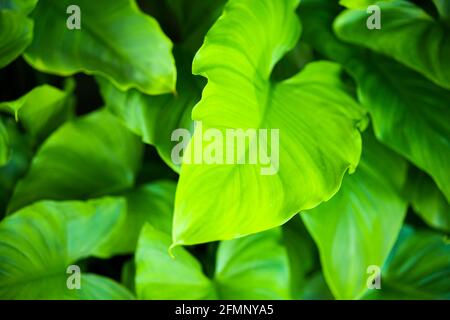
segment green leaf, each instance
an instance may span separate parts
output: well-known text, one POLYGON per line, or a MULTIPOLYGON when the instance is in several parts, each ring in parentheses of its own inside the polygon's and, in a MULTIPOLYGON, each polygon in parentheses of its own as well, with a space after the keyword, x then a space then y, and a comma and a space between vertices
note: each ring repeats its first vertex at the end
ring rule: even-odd
POLYGON ((328 287, 324 278, 322 272, 319 271, 310 276, 307 280, 306 284, 304 285, 303 292, 301 298, 303 300, 333 300, 334 298, 328 287))
POLYGON ((399 0, 391 2, 378 2, 381 12, 382 26, 380 30, 371 30, 367 28, 366 23, 368 16, 365 10, 350 10, 343 13, 337 18, 334 27, 339 38, 354 44, 360 45, 389 56, 424 75, 440 86, 450 89, 450 51, 450 33, 448 28, 436 21, 420 8, 408 1, 399 0))
POLYGON ((441 299, 446 300, 450 299, 450 243, 442 235, 427 231, 417 230, 407 225, 403 227, 399 238, 381 274, 381 290, 372 290, 366 295, 365 299, 441 299))
POLYGON ((10 160, 11 154, 11 148, 9 139, 9 135, 4 125, 1 116, 0 118, 0 167, 5 165, 10 160))
POLYGON ((154 96, 146 95, 134 89, 129 90, 125 92, 119 90, 106 80, 97 78, 103 98, 109 111, 121 119, 126 126, 137 135, 141 136, 144 142, 155 146, 163 160, 173 169, 178 172, 180 168, 180 163, 173 163, 171 156, 172 150, 177 143, 171 140, 172 132, 177 129, 183 128, 193 132, 193 123, 191 119, 191 114, 193 106, 200 100, 201 94, 201 83, 191 75, 191 66, 180 53, 176 55, 179 66, 178 70, 179 76, 177 88, 177 95, 170 94, 166 95, 154 96))
POLYGON ((450 17, 450 2, 447 0, 433 0, 434 3, 441 17, 446 20, 449 21, 450 17))
POLYGON ((174 91, 176 78, 176 70, 171 52, 172 44, 161 30, 156 20, 142 13, 134 0, 102 1, 79 0, 75 1, 67 0, 40 0, 32 14, 35 21, 35 33, 33 41, 25 55, 26 60, 35 68, 42 71, 64 76, 72 75, 79 72, 104 76, 111 81, 122 90, 136 88, 148 94, 160 94, 174 91), (66 9, 71 5, 78 5, 81 12, 81 30, 71 30, 66 27, 66 21, 70 15, 66 13, 66 9))
POLYGON ((281 230, 272 230, 239 239, 221 242, 218 249, 215 274, 213 280, 205 276, 197 259, 181 246, 173 249, 174 258, 169 257, 168 250, 171 241, 170 236, 146 224, 141 234, 136 254, 136 290, 138 298, 147 299, 280 299, 289 297, 289 266, 287 254, 280 242, 281 230))
POLYGON ((281 244, 281 230, 277 229, 267 231, 242 238, 228 241, 222 241, 219 245, 217 253, 216 270, 214 279, 220 299, 235 299, 244 300, 267 299, 288 299, 290 296, 290 274, 288 257, 285 249, 281 244))
MULTIPOLYGON (((339 4, 348 8, 351 9, 363 8, 366 9, 371 5, 377 4, 378 3, 383 1, 377 0, 340 0, 339 3, 339 4)), ((394 0, 384 0, 383 2, 396 1, 394 0)))
POLYGON ((0 0, 0 9, 8 9, 19 12, 26 15, 30 13, 34 8, 39 0, 0 0))
POLYGON ((410 181, 409 186, 409 195, 410 201, 415 212, 431 227, 450 233, 450 206, 448 202, 431 178, 422 172, 417 172, 410 181))
POLYGON ((49 85, 38 86, 17 100, 0 103, 0 111, 6 111, 11 113, 15 116, 16 120, 20 120, 25 128, 32 136, 42 138, 46 136, 63 122, 72 116, 73 112, 73 99, 72 95, 75 85, 73 81, 69 81, 64 91, 49 85))
POLYGON ((341 190, 329 201, 314 209, 300 214, 307 228, 318 246, 324 275, 333 294, 338 299, 356 299, 362 296, 366 290, 367 268, 372 265, 382 266, 394 244, 402 225, 407 206, 400 193, 406 178, 406 163, 399 157, 381 145, 369 134, 365 134, 363 142, 363 154, 356 173, 345 178, 341 190))
MULTIPOLYGON (((184 157, 176 198, 173 235, 174 245, 201 243, 221 239, 230 239, 268 229, 283 224, 300 210, 314 207, 335 194, 347 169, 353 170, 359 159, 361 142, 357 123, 363 118, 363 110, 341 89, 339 66, 330 63, 320 62, 308 65, 302 72, 290 79, 279 83, 271 83, 270 74, 274 66, 288 50, 295 46, 300 32, 300 25, 295 12, 298 0, 267 1, 251 0, 239 1, 233 0, 227 3, 224 14, 208 33, 205 43, 196 56, 193 68, 195 73, 207 77, 209 81, 203 93, 202 101, 193 109, 193 119, 202 123, 197 127, 184 157), (279 169, 275 160, 270 164, 223 164, 209 164, 192 161, 192 154, 196 157, 218 143, 224 156, 226 152, 218 139, 207 142, 202 132, 212 129, 222 137, 226 137, 226 129, 269 129, 269 136, 279 129, 279 169), (196 147, 202 143, 206 148, 196 147)), ((263 137, 259 139, 260 150, 277 150, 278 141, 263 137)), ((249 157, 238 151, 232 137, 226 141, 239 161, 249 157)), ((245 145, 247 151, 251 148, 248 140, 257 141, 247 137, 245 145)))
POLYGON ((405 157, 432 177, 448 200, 450 199, 450 137, 450 128, 446 121, 450 116, 450 110, 447 105, 450 100, 450 92, 435 85, 420 74, 392 60, 379 55, 365 52, 340 42, 331 33, 330 24, 333 18, 333 11, 329 3, 319 3, 307 1, 301 7, 301 17, 305 23, 306 40, 323 54, 342 63, 358 84, 358 96, 363 106, 367 108, 372 117, 375 133, 378 139, 405 157))
POLYGON ((33 21, 21 13, 7 9, 1 9, 0 12, 0 68, 4 67, 17 58, 27 47, 32 42, 33 32, 33 21))
POLYGON ((176 183, 169 181, 157 181, 139 187, 123 194, 127 201, 127 214, 123 224, 112 237, 110 241, 115 242, 111 247, 112 251, 109 255, 116 254, 132 253, 135 251, 139 235, 143 226, 146 222, 161 231, 170 234, 172 227, 172 222, 176 183))
POLYGON ((118 298, 127 299, 132 298, 130 293, 113 281, 99 276, 82 273, 80 290, 69 289, 66 283, 68 278, 67 268, 78 260, 90 256, 96 256, 111 232, 116 228, 125 213, 125 201, 120 199, 105 198, 87 202, 73 201, 62 202, 46 201, 40 201, 19 211, 3 220, 0 225, 0 298, 5 299, 109 299, 118 298))
POLYGON ((136 271, 135 287, 138 299, 156 299, 160 300, 167 299, 210 299, 215 297, 215 290, 211 281, 203 274, 201 265, 194 257, 183 248, 178 247, 173 250, 175 258, 171 257, 168 252, 171 240, 169 235, 152 227, 148 224, 144 226, 140 237, 135 257, 136 271))
POLYGON ((33 159, 31 167, 26 175, 17 185, 8 208, 10 212, 40 199, 50 199, 61 200, 80 199, 118 192, 133 186, 137 170, 141 159, 142 147, 138 138, 121 125, 117 119, 106 111, 102 110, 65 124, 52 134, 42 145, 33 159))

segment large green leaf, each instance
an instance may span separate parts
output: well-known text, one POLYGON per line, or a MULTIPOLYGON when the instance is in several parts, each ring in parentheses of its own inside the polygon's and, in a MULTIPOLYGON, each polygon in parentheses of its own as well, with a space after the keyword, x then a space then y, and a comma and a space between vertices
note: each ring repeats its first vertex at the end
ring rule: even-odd
MULTIPOLYGON (((300 32, 300 26, 295 11, 298 1, 294 0, 270 1, 249 0, 239 1, 232 0, 226 5, 224 14, 209 31, 204 44, 194 60, 194 73, 205 76, 209 80, 200 103, 193 109, 193 119, 202 123, 197 127, 184 157, 176 198, 173 237, 174 245, 198 243, 221 239, 228 239, 272 228, 285 222, 300 210, 311 208, 332 197, 338 189, 345 171, 352 171, 358 162, 360 153, 360 136, 357 126, 364 114, 356 103, 340 88, 339 67, 331 63, 321 62, 308 65, 302 72, 288 80, 278 83, 271 83, 270 75, 274 66, 288 50, 294 47, 300 32), (256 142, 262 151, 277 150, 278 143, 267 137, 279 129, 279 169, 275 160, 267 166, 261 163, 250 164, 216 164, 196 163, 192 160, 219 143, 219 154, 226 155, 225 148, 215 136, 208 143, 202 132, 210 130, 225 138, 227 129, 266 129, 270 131, 265 138, 260 131, 259 142, 254 138, 246 139, 245 146, 247 152, 256 142)), ((238 149, 235 145, 229 148, 234 152, 234 163, 250 157, 246 154, 237 154, 238 149)), ((231 145, 235 139, 222 140, 231 145)))
POLYGON ((5 299, 126 299, 133 298, 128 291, 113 281, 99 276, 81 273, 81 289, 68 289, 66 282, 69 276, 66 272, 69 266, 75 264, 77 260, 90 256, 101 255, 101 250, 109 236, 115 229, 125 214, 125 203, 123 199, 104 198, 87 202, 73 201, 64 202, 40 201, 19 211, 3 220, 0 227, 0 298, 5 299))
POLYGON ((179 171, 180 163, 174 163, 171 158, 172 149, 178 142, 172 141, 171 137, 174 130, 182 128, 193 131, 193 123, 191 119, 191 114, 193 106, 200 100, 202 84, 191 76, 191 66, 180 53, 176 55, 179 67, 178 72, 179 75, 177 87, 177 95, 170 94, 166 95, 154 96, 146 95, 137 90, 133 89, 124 92, 119 90, 108 81, 100 78, 97 79, 103 97, 108 110, 121 119, 128 128, 136 134, 142 137, 142 140, 146 143, 154 145, 165 162, 176 171, 179 171))
POLYGON ((9 139, 9 135, 5 126, 4 126, 2 118, 0 116, 0 167, 5 165, 10 159, 11 153, 11 148, 9 139))
POLYGON ((356 173, 345 178, 341 190, 329 201, 312 210, 300 214, 304 222, 319 248, 322 267, 327 282, 335 297, 339 299, 355 299, 362 296, 366 290, 367 275, 366 270, 370 265, 382 266, 394 244, 402 225, 407 206, 400 193, 406 178, 406 162, 377 142, 371 134, 365 134, 363 142, 363 154, 356 173))
POLYGON ((450 299, 450 244, 444 236, 428 231, 416 230, 408 225, 403 228, 398 241, 381 273, 381 290, 372 290, 366 295, 365 299, 441 299, 446 300, 450 299))
POLYGON ((369 111, 372 116, 376 137, 412 162, 417 166, 431 175, 448 200, 450 199, 450 128, 447 124, 450 113, 448 106, 450 99, 450 92, 435 85, 420 74, 392 60, 379 55, 363 52, 357 48, 346 45, 338 41, 331 33, 330 25, 333 18, 333 7, 330 3, 306 1, 300 6, 301 17, 304 22, 306 40, 323 54, 343 64, 356 81, 358 85, 358 95, 361 102, 369 111))
POLYGON ((111 246, 112 253, 116 254, 133 253, 135 250, 139 235, 143 226, 147 222, 157 229, 170 234, 172 227, 172 222, 176 183, 169 181, 157 181, 139 187, 123 194, 127 201, 127 214, 124 222, 111 239, 115 244, 111 246))
POLYGON ((142 13, 139 9, 134 0, 118 0, 113 2, 105 0, 94 1, 88 0, 40 0, 32 14, 35 21, 35 31, 33 42, 27 50, 25 56, 26 60, 35 68, 39 70, 65 76, 80 72, 105 76, 121 89, 136 88, 148 94, 160 94, 174 91, 176 78, 176 72, 171 51, 172 45, 169 39, 163 34, 156 20, 142 13), (69 30, 66 26, 66 20, 69 16, 65 10, 71 5, 78 5, 81 10, 81 30, 69 30))
POLYGON ((21 121, 23 125, 32 136, 41 138, 46 136, 68 118, 73 114, 73 99, 72 94, 74 87, 74 82, 69 80, 64 91, 49 85, 38 86, 17 100, 0 103, 0 109, 14 114, 16 119, 21 121))
POLYGON ((169 235, 146 224, 143 229, 139 240, 135 258, 136 268, 136 276, 135 280, 136 292, 138 299, 211 299, 215 297, 215 290, 211 281, 203 274, 201 265, 192 255, 183 248, 179 247, 173 249, 174 259, 170 256, 168 250, 171 240, 169 235))
POLYGON ((272 230, 239 239, 221 242, 218 249, 215 274, 212 280, 205 276, 198 260, 182 247, 177 247, 173 249, 174 258, 170 257, 168 251, 171 241, 170 236, 148 225, 143 230, 140 238, 136 255, 136 290, 138 298, 147 299, 280 299, 289 297, 289 265, 286 251, 280 243, 281 230, 272 230))
POLYGON ((424 11, 409 1, 399 0, 391 2, 378 2, 382 13, 382 28, 378 30, 371 30, 366 27, 366 23, 368 16, 365 9, 347 11, 338 17, 335 23, 335 30, 338 36, 343 40, 369 48, 375 51, 392 57, 424 75, 436 83, 450 90, 450 45, 450 33, 448 28, 436 21, 424 11))
POLYGON ((408 194, 410 201, 415 212, 431 227, 450 233, 450 207, 449 203, 433 181, 429 176, 422 172, 416 172, 410 180, 408 194))
POLYGON ((25 177, 17 184, 9 206, 9 211, 13 211, 28 204, 40 199, 46 199, 65 200, 92 197, 117 192, 130 187, 134 184, 135 175, 140 162, 142 148, 138 138, 121 125, 117 119, 106 111, 102 110, 65 124, 52 134, 42 145, 33 159, 30 169, 25 177))
POLYGON ((20 55, 32 41, 33 33, 33 21, 21 13, 19 12, 8 9, 2 9, 1 5, 0 8, 0 68, 6 66, 20 55))

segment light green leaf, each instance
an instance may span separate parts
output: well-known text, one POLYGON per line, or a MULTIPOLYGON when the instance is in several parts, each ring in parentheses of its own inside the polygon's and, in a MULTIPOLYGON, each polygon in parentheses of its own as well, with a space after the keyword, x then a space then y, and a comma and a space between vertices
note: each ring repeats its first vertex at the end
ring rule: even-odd
POLYGON ((125 221, 112 237, 110 241, 115 242, 111 247, 112 251, 109 255, 116 254, 134 253, 139 235, 144 224, 147 222, 157 229, 166 233, 170 234, 172 227, 173 212, 176 183, 171 181, 157 181, 139 187, 123 194, 127 201, 127 213, 125 221))
POLYGON ((25 56, 26 60, 35 68, 42 71, 64 76, 72 75, 78 72, 105 76, 122 90, 136 88, 148 94, 160 94, 174 91, 176 79, 176 70, 171 52, 172 44, 161 30, 156 20, 142 13, 134 0, 101 1, 81 0, 40 0, 32 14, 36 24, 33 42, 27 50, 25 56), (81 12, 81 30, 71 30, 66 27, 66 20, 71 16, 65 12, 70 5, 78 5, 81 12))
POLYGON ((5 165, 10 159, 11 153, 11 148, 9 139, 9 135, 4 125, 1 116, 0 118, 0 167, 5 165))
POLYGON ((169 257, 170 236, 146 224, 140 237, 136 256, 136 289, 138 298, 147 299, 280 299, 289 297, 289 266, 287 254, 284 248, 280 243, 280 230, 272 230, 239 239, 221 242, 218 249, 215 274, 213 281, 206 277, 198 260, 182 247, 177 247, 173 249, 174 258, 169 257))
POLYGON ((341 190, 329 201, 314 209, 300 214, 307 228, 318 246, 324 275, 331 290, 337 299, 356 299, 362 296, 366 290, 367 268, 372 265, 382 266, 394 244, 402 225, 407 206, 400 193, 406 178, 406 163, 399 157, 378 143, 372 135, 365 133, 363 143, 363 156, 355 174, 345 178, 341 190))
POLYGON ((40 201, 19 211, 3 220, 0 225, 0 282, 0 298, 5 299, 105 299, 118 298, 127 299, 132 298, 131 294, 111 280, 98 276, 82 273, 81 290, 69 290, 66 283, 69 276, 67 268, 78 260, 90 256, 96 256, 104 242, 117 226, 125 214, 125 203, 123 199, 104 198, 87 202, 73 201, 62 202, 46 201, 40 201))
POLYGON ((184 157, 176 198, 173 237, 174 245, 201 243, 221 239, 230 239, 268 229, 283 224, 300 210, 314 207, 335 194, 347 169, 352 171, 358 162, 360 154, 360 139, 358 123, 363 117, 362 109, 340 88, 340 68, 336 65, 325 62, 311 64, 302 72, 290 79, 279 83, 272 83, 269 78, 273 67, 289 49, 294 47, 299 37, 300 27, 295 11, 298 1, 294 0, 270 1, 251 0, 239 1, 232 0, 226 5, 224 14, 209 31, 204 44, 196 56, 193 68, 195 73, 207 77, 209 81, 203 93, 202 101, 193 109, 193 119, 202 123, 197 127, 184 157), (255 164, 249 164, 249 156, 238 151, 233 138, 226 139, 226 129, 268 129, 267 137, 245 139, 245 154, 256 141, 261 150, 271 150, 272 162, 266 166, 260 161, 255 164), (194 163, 192 156, 201 156, 203 151, 218 144, 223 154, 218 164, 194 163), (246 159, 247 164, 220 164, 226 154, 224 145, 228 144, 234 153, 234 163, 246 159), (208 143, 202 133, 209 129, 213 129, 225 140, 213 139, 208 143), (279 129, 279 141, 267 138, 279 129), (279 169, 276 153, 279 144, 279 169), (198 147, 202 142, 204 147, 198 147))
POLYGON ((378 0, 340 0, 339 3, 339 4, 348 8, 351 9, 363 8, 366 9, 371 5, 372 5, 376 4, 380 2, 385 2, 394 1, 396 0, 386 0, 382 1, 378 0))
POLYGON ((23 125, 32 136, 42 138, 46 136, 63 122, 72 116, 73 112, 73 99, 72 95, 75 83, 73 81, 69 81, 64 91, 49 85, 43 85, 35 88, 17 100, 0 103, 0 110, 6 111, 11 113, 15 116, 16 120, 20 120, 23 125))
POLYGON ((178 172, 181 164, 172 162, 171 155, 172 149, 178 142, 171 140, 172 132, 177 129, 183 128, 193 132, 193 123, 191 119, 192 108, 200 100, 202 87, 198 80, 192 77, 190 63, 183 61, 184 58, 181 53, 176 55, 179 62, 179 76, 177 88, 177 95, 172 94, 157 96, 146 95, 134 89, 123 92, 114 87, 109 81, 99 78, 97 78, 103 98, 109 111, 120 118, 127 127, 136 134, 142 137, 144 142, 155 146, 163 160, 173 169, 178 172))
POLYGON ((366 295, 366 299, 439 299, 447 300, 450 299, 450 244, 448 240, 439 234, 427 231, 417 230, 407 225, 403 227, 399 238, 381 274, 381 290, 372 290, 366 295))
POLYGON ((152 227, 147 224, 143 228, 139 241, 135 257, 136 271, 135 287, 138 299, 185 299, 189 300, 194 299, 210 299, 215 297, 215 290, 213 284, 203 273, 200 263, 187 251, 183 248, 179 247, 173 249, 174 259, 169 255, 168 250, 171 240, 169 235, 152 227))
POLYGON ((437 84, 445 88, 450 89, 450 43, 450 33, 448 28, 436 21, 420 8, 408 1, 399 0, 391 2, 380 2, 379 4, 382 14, 381 30, 371 30, 367 28, 366 23, 368 16, 365 10, 350 10, 343 13, 337 18, 334 27, 337 34, 343 40, 372 49, 377 52, 390 56, 409 67, 423 74, 437 84))
POLYGON ((8 9, 19 12, 26 15, 30 13, 34 8, 39 0, 0 0, 0 9, 8 9))
POLYGON ((40 199, 66 200, 93 197, 121 191, 133 186, 136 173, 141 159, 142 147, 138 138, 121 125, 117 119, 106 111, 102 110, 65 124, 52 134, 42 145, 33 159, 30 169, 27 174, 17 185, 9 205, 8 211, 10 212, 40 199))
POLYGON ((450 205, 444 196, 436 186, 432 179, 423 172, 416 172, 414 175, 409 184, 409 192, 408 194, 414 211, 431 227, 450 233, 450 205))
POLYGON ((290 277, 289 262, 286 250, 281 244, 281 230, 277 229, 267 231, 242 238, 228 241, 222 241, 219 245, 217 254, 216 269, 214 280, 217 288, 220 299, 237 299, 241 300, 268 299, 288 299, 290 296, 290 277))
POLYGON ((17 58, 26 48, 32 41, 33 33, 33 21, 21 13, 7 9, 0 9, 0 68, 4 67, 17 58))

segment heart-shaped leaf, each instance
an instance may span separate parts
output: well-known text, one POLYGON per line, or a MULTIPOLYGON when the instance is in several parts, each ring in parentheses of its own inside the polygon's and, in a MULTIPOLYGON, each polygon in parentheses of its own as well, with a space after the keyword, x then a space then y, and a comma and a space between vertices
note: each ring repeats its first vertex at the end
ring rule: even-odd
POLYGON ((184 157, 176 198, 173 237, 174 245, 198 243, 221 239, 230 239, 268 229, 282 224, 302 209, 309 209, 332 197, 339 188, 343 175, 347 169, 353 170, 358 162, 360 154, 360 139, 358 123, 363 117, 362 109, 341 89, 339 77, 340 69, 334 64, 323 62, 308 65, 305 70, 290 79, 277 83, 272 83, 269 78, 273 67, 289 49, 293 48, 299 37, 300 25, 295 12, 298 0, 271 1, 267 0, 251 0, 239 1, 231 0, 225 8, 225 12, 208 33, 205 43, 196 56, 193 67, 195 73, 205 76, 209 80, 200 103, 193 109, 193 119, 201 123, 197 127, 184 157), (201 161, 204 150, 215 150, 216 159, 201 161), (227 140, 227 130, 231 130, 233 134, 243 133, 244 137, 237 144, 233 136, 227 140), (256 144, 259 148, 259 161, 249 154, 256 144), (231 150, 231 157, 225 160, 227 152, 231 150), (236 145, 242 142, 245 148, 236 145), (264 159, 264 151, 269 159, 264 159))
POLYGON ((360 164, 354 174, 345 178, 341 190, 329 201, 312 210, 300 214, 304 222, 319 248, 323 272, 329 286, 335 297, 339 299, 355 299, 361 297, 367 289, 367 270, 372 264, 381 268, 389 254, 401 229, 407 206, 400 193, 406 178, 407 164, 399 157, 378 143, 372 135, 365 133, 363 143, 363 152, 360 164))
POLYGON ((26 175, 17 185, 8 208, 9 212, 14 211, 37 200, 44 199, 66 200, 93 197, 123 190, 132 186, 135 178, 142 152, 142 147, 138 138, 125 128, 116 118, 106 111, 102 110, 65 124, 53 133, 42 145, 33 159, 31 167, 26 175))
POLYGON ((176 78, 176 72, 171 52, 172 44, 164 34, 155 20, 141 12, 134 0, 120 0, 114 1, 100 0, 96 1, 86 0, 40 0, 32 14, 35 21, 34 38, 25 55, 26 60, 35 68, 42 71, 66 76, 81 72, 105 76, 122 90, 136 88, 148 94, 160 94, 174 91, 176 78), (71 14, 77 14, 76 10, 67 15, 68 7, 76 4, 80 10, 80 29, 71 30, 65 25, 71 14))
POLYGON ((69 288, 67 270, 80 259, 90 256, 102 256, 102 250, 108 245, 105 241, 118 225, 125 214, 125 203, 123 199, 104 198, 87 202, 73 201, 64 202, 42 201, 22 209, 1 222, 0 229, 0 298, 5 299, 128 299, 132 298, 131 294, 118 284, 109 279, 95 275, 81 273, 80 289, 69 288))

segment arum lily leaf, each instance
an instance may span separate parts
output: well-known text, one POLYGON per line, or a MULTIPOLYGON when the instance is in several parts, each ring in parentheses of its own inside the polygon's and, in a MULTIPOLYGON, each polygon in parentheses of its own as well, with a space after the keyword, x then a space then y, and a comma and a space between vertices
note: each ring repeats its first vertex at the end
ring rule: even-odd
POLYGON ((3 9, 0 5, 0 31, 1 29, 0 38, 0 68, 4 67, 17 58, 27 47, 32 42, 33 32, 33 21, 21 13, 7 9, 3 9))
POLYGON ((217 254, 215 282, 217 288, 221 299, 237 299, 241 300, 260 299, 288 299, 290 296, 289 288, 290 274, 288 257, 286 250, 281 244, 281 233, 279 229, 275 229, 242 238, 228 241, 222 241, 219 246, 217 254))
POLYGON ((203 273, 200 263, 188 252, 183 248, 179 247, 173 249, 174 259, 169 255, 168 250, 171 240, 169 235, 146 224, 142 231, 137 248, 135 261, 136 265, 136 278, 135 282, 137 297, 141 299, 206 299, 215 297, 215 290, 213 284, 203 273))
POLYGON ((194 73, 207 77, 209 81, 204 90, 202 99, 193 111, 193 119, 199 123, 183 158, 183 163, 176 198, 173 237, 174 245, 193 244, 222 239, 230 239, 268 229, 283 224, 300 210, 314 207, 335 194, 347 169, 353 170, 358 162, 361 148, 358 124, 363 117, 363 111, 341 88, 339 77, 340 71, 338 66, 325 62, 311 64, 302 72, 292 78, 279 83, 271 83, 270 74, 274 66, 288 50, 294 47, 300 32, 300 25, 295 14, 297 0, 269 1, 252 0, 238 1, 231 0, 226 6, 224 13, 208 33, 205 43, 196 56, 193 67, 194 73), (244 132, 245 148, 236 148, 233 137, 226 139, 226 129, 244 132), (251 144, 260 146, 260 150, 267 151, 268 161, 252 161, 249 150, 251 144), (215 148, 215 155, 210 160, 202 161, 203 151, 215 148), (231 157, 226 161, 226 149, 231 150, 231 157), (203 131, 215 134, 205 139, 203 131), (258 140, 251 132, 259 132, 258 140))
POLYGON ((121 119, 126 126, 137 135, 141 136, 144 142, 155 146, 163 160, 173 169, 178 172, 181 163, 173 161, 171 155, 173 148, 177 145, 178 141, 172 141, 172 133, 177 129, 185 129, 193 132, 193 123, 191 119, 191 114, 193 106, 200 100, 201 92, 201 84, 191 76, 190 69, 190 65, 186 62, 180 62, 179 75, 177 90, 177 95, 170 94, 166 95, 154 96, 146 95, 134 89, 123 92, 119 90, 108 81, 100 78, 97 79, 103 97, 108 110, 121 119))
POLYGON ((279 299, 289 297, 289 266, 287 254, 284 248, 280 243, 280 230, 272 230, 239 239, 221 242, 217 252, 215 275, 212 280, 205 276, 198 260, 185 249, 181 247, 173 248, 174 259, 169 256, 168 251, 171 240, 169 235, 146 224, 140 237, 136 255, 136 290, 139 299, 215 299, 279 299))
POLYGON ((32 14, 35 21, 35 32, 33 42, 27 50, 25 56, 26 60, 35 68, 42 71, 65 76, 72 75, 78 72, 100 75, 106 77, 122 90, 136 88, 148 94, 160 94, 174 91, 176 76, 176 72, 171 52, 172 44, 164 34, 155 20, 141 12, 134 0, 100 1, 80 0, 76 1, 66 0, 40 0, 32 14), (66 28, 66 21, 69 17, 65 10, 72 5, 77 5, 80 10, 80 30, 66 28))
POLYGON ((450 206, 448 202, 431 178, 422 172, 417 172, 410 181, 409 186, 409 195, 412 206, 415 212, 430 226, 437 229, 450 233, 450 206))
POLYGON ((73 201, 63 202, 41 201, 22 209, 2 221, 0 225, 0 271, 0 298, 5 299, 108 299, 117 298, 128 299, 133 297, 129 292, 113 281, 99 276, 88 274, 81 274, 80 290, 68 289, 68 267, 74 265, 77 260, 90 256, 98 255, 99 249, 112 231, 116 228, 125 213, 125 201, 120 199, 105 198, 87 202, 73 201))
POLYGON ((407 206, 400 193, 406 178, 406 163, 399 157, 381 145, 371 135, 365 134, 363 142, 363 154, 356 173, 345 178, 341 189, 334 198, 314 209, 300 214, 307 228, 318 246, 324 275, 333 294, 338 299, 355 299, 361 297, 366 290, 367 270, 370 266, 377 266, 381 268, 388 256, 400 231, 406 211, 407 206))
POLYGON ((372 290, 366 295, 365 299, 408 299, 417 300, 430 299, 434 300, 439 299, 447 300, 450 299, 450 243, 442 235, 428 231, 417 230, 407 225, 403 227, 399 238, 388 260, 381 273, 381 290, 372 290))
POLYGON ((43 85, 35 88, 20 98, 14 101, 4 102, 0 103, 0 110, 4 110, 14 114, 16 119, 21 121, 23 125, 32 136, 45 137, 59 125, 72 115, 73 111, 73 99, 72 95, 74 84, 71 80, 64 91, 49 85, 43 85))
POLYGON ((26 175, 17 185, 9 205, 10 212, 40 199, 70 200, 98 196, 120 191, 133 186, 142 151, 141 145, 138 138, 121 125, 117 119, 106 111, 102 110, 65 124, 53 133, 42 145, 33 159, 31 167, 26 175))
MULTIPOLYGON (((369 30, 366 25, 368 17, 365 9, 346 11, 337 18, 334 28, 339 38, 354 44, 360 45, 389 56, 424 75, 440 86, 450 89, 450 51, 450 33, 448 28, 435 20, 420 8, 408 1, 399 0, 391 2, 378 2, 382 15, 382 26, 380 30, 369 30)), ((391 71, 393 75, 397 74, 391 71)))

